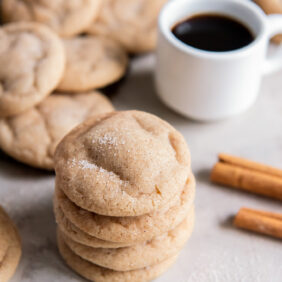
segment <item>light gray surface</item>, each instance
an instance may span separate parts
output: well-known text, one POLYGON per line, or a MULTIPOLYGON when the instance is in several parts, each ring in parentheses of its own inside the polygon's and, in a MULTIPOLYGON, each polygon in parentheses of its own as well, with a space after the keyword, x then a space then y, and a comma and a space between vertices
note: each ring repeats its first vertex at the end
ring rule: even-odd
MULTIPOLYGON (((230 217, 236 213, 240 207, 245 206, 273 211, 282 212, 282 203, 227 188, 222 188, 209 183, 209 172, 216 159, 217 152, 226 152, 279 167, 282 167, 282 72, 275 74, 264 79, 259 99, 255 106, 246 113, 233 119, 221 122, 208 124, 194 122, 181 117, 171 111, 161 104, 155 94, 152 79, 152 71, 154 63, 154 55, 134 59, 129 76, 120 89, 118 94, 113 97, 113 102, 118 109, 137 109, 151 112, 165 119, 183 133, 191 149, 193 169, 197 179, 196 218, 196 226, 192 237, 174 267, 161 277, 157 282, 193 282, 236 281, 277 282, 282 281, 282 246, 280 241, 235 229, 231 224, 230 217)), ((67 268, 59 256, 56 248, 54 216, 52 210, 52 198, 54 182, 54 175, 30 168, 15 162, 0 153, 0 194, 1 204, 5 207, 16 223, 19 228, 23 243, 23 257, 18 270, 12 281, 17 282, 85 281, 67 268)))

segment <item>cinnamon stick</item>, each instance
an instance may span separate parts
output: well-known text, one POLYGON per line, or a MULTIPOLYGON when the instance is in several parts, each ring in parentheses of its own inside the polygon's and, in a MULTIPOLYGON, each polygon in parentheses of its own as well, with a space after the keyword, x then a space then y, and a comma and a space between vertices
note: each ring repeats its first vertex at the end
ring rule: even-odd
POLYGON ((246 159, 233 156, 221 153, 218 157, 220 162, 232 164, 236 166, 240 166, 240 167, 271 175, 275 176, 280 177, 282 178, 282 170, 269 166, 251 161, 246 159))
POLYGON ((234 222, 234 226, 244 229, 262 234, 271 236, 282 240, 282 214, 275 213, 257 210, 246 208, 241 208, 235 217, 234 222))
POLYGON ((219 154, 219 161, 213 168, 211 174, 211 181, 223 185, 244 190, 253 193, 277 199, 282 201, 282 171, 278 169, 268 166, 250 161, 240 158, 231 156, 224 154, 219 154))

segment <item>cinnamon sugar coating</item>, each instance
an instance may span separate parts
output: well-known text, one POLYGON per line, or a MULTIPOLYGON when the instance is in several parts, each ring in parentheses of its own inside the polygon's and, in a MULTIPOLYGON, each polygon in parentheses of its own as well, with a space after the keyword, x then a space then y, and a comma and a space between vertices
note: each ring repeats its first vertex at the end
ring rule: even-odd
POLYGON ((84 209, 103 215, 114 216, 137 216, 152 212, 164 206, 183 189, 190 173, 190 154, 184 138, 180 133, 167 123, 154 115, 138 111, 126 111, 109 113, 87 121, 75 129, 63 139, 57 148, 55 158, 56 181, 58 185, 72 202, 84 209))

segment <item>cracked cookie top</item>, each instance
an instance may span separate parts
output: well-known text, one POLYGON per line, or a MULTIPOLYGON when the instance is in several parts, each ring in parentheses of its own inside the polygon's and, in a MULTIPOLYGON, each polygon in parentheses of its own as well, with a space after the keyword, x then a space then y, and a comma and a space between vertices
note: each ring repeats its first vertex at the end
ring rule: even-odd
POLYGON ((47 98, 37 106, 19 115, 0 120, 0 147, 8 154, 18 160, 33 166, 45 169, 54 169, 53 157, 55 149, 60 140, 72 129, 79 124, 87 119, 96 115, 112 111, 113 107, 110 101, 104 96, 96 92, 82 93, 69 95, 59 94, 53 94, 47 98))
POLYGON ((63 74, 65 62, 65 56, 63 44, 56 34, 46 27, 42 25, 34 23, 14 23, 5 25, 0 28, 0 40, 1 44, 0 49, 0 117, 6 117, 21 113, 42 101, 58 84, 63 74))
POLYGON ((188 148, 182 135, 166 122, 153 115, 138 111, 126 111, 124 112, 113 112, 87 121, 68 134, 59 145, 55 154, 55 168, 57 177, 56 182, 59 188, 63 190, 70 200, 85 209, 102 215, 115 216, 136 216, 145 214, 163 207, 178 193, 182 190, 190 173, 190 156, 188 148))
POLYGON ((108 38, 97 36, 88 36, 86 37, 78 37, 64 40, 64 44, 66 52, 66 68, 62 80, 57 89, 63 91, 87 91, 93 89, 101 88, 115 82, 123 76, 126 70, 128 62, 127 52, 116 42, 108 38))
POLYGON ((97 19, 88 27, 87 32, 91 34, 108 36, 114 39, 124 46, 128 52, 135 53, 148 52, 155 48, 157 37, 157 23, 158 15, 162 7, 168 0, 130 0, 132 1, 124 0, 103 0, 101 11, 97 19))
POLYGON ((2 0, 2 17, 4 22, 25 21, 32 21, 42 23, 48 26, 61 36, 68 37, 78 34, 84 31, 97 16, 99 11, 102 0, 2 0))

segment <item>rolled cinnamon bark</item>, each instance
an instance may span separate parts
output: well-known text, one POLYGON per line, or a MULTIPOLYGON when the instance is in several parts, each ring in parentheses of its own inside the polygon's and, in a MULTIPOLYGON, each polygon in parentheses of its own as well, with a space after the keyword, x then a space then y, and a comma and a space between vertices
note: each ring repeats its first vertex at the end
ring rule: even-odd
POLYGON ((248 208, 241 208, 235 217, 234 222, 235 226, 240 228, 270 236, 280 239, 282 239, 282 214, 268 212, 250 209, 248 208))
POLYGON ((240 189, 253 193, 269 197, 280 200, 282 200, 282 171, 271 167, 259 164, 243 159, 223 154, 219 154, 219 162, 213 167, 211 175, 211 181, 222 185, 240 189))
POLYGON ((262 164, 257 163, 243 158, 233 156, 226 154, 221 153, 218 157, 220 162, 231 164, 237 166, 248 169, 279 177, 281 177, 282 179, 282 170, 269 166, 262 164))

